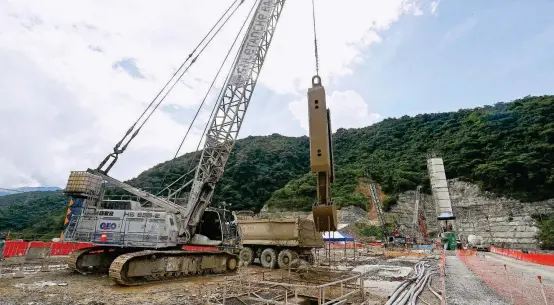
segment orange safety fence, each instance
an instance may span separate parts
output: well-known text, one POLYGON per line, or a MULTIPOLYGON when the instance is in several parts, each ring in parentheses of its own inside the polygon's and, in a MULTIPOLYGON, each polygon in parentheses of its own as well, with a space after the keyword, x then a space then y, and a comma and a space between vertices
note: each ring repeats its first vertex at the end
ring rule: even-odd
POLYGON ((49 255, 52 256, 62 256, 69 255, 73 251, 79 249, 90 247, 93 245, 90 243, 77 243, 55 242, 49 242, 33 241, 29 242, 23 241, 15 241, 11 240, 5 242, 4 248, 2 254, 1 252, 1 257, 7 258, 17 256, 25 256, 28 250, 28 249, 39 248, 50 248, 49 255))
POLYGON ((473 255, 463 255, 457 251, 458 257, 468 268, 472 272, 489 287, 506 300, 511 301, 510 304, 548 304, 543 301, 543 297, 549 300, 554 300, 554 287, 547 285, 542 286, 542 283, 536 277, 537 273, 541 273, 539 268, 535 271, 531 270, 525 271, 527 268, 509 261, 490 259, 489 253, 481 253, 473 255))
MULTIPOLYGON (((64 242, 53 242, 31 241, 32 242, 10 240, 5 243, 3 250, 0 256, 6 258, 18 256, 25 256, 29 249, 38 248, 50 248, 49 256, 67 256, 73 251, 94 246, 92 243, 64 242)), ((193 252, 200 251, 219 251, 219 247, 213 246, 185 245, 181 247, 185 250, 193 252)), ((364 248, 364 244, 351 242, 349 243, 328 243, 331 248, 350 248, 348 249, 357 248, 364 248)))
POLYGON ((326 243, 328 244, 330 248, 363 248, 364 246, 364 245, 360 243, 348 242, 344 243, 338 242, 330 242, 326 243))
POLYGON ((514 258, 523 261, 530 262, 543 265, 554 266, 554 254, 538 253, 524 253, 520 250, 506 249, 494 247, 490 247, 488 251, 495 253, 514 258))
MULTIPOLYGON (((7 258, 19 256, 24 256, 28 253, 29 249, 40 248, 49 248, 49 256, 67 256, 73 251, 94 246, 92 243, 66 242, 51 242, 33 241, 29 242, 25 241, 17 241, 11 240, 5 242, 2 252, 0 256, 1 257, 7 258)), ((212 246, 185 245, 181 247, 185 250, 193 252, 198 251, 219 251, 218 247, 212 246)))
POLYGON ((477 255, 477 250, 475 249, 471 249, 465 250, 461 249, 457 249, 456 251, 456 255, 461 256, 473 256, 477 255))

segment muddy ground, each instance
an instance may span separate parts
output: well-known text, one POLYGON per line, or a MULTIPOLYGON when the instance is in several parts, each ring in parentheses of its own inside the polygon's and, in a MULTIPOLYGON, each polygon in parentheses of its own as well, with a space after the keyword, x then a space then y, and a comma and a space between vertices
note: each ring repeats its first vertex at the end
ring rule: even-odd
MULTIPOLYGON (((35 305, 54 304, 74 305, 79 304, 95 305, 122 304, 160 304, 164 305, 183 304, 204 304, 209 298, 213 304, 217 304, 217 299, 225 295, 244 293, 248 291, 261 291, 254 287, 250 287, 249 281, 254 282, 265 280, 282 281, 292 276, 281 270, 269 270, 256 265, 240 268, 237 276, 222 276, 200 277, 146 285, 135 287, 123 287, 115 285, 106 275, 85 275, 77 274, 57 265, 57 269, 47 272, 38 272, 40 266, 26 266, 27 271, 24 278, 14 278, 10 275, 0 276, 0 305, 17 304, 31 304, 35 305)), ((335 272, 341 271, 347 274, 359 270, 372 270, 365 291, 365 299, 371 301, 366 304, 384 304, 389 294, 396 286, 402 280, 406 277, 417 260, 413 258, 404 258, 386 259, 382 256, 373 256, 365 253, 354 259, 348 255, 341 257, 342 262, 322 267, 331 269, 335 272)), ((324 273, 313 274, 304 279, 313 283, 328 280, 324 273)), ((284 293, 285 289, 280 286, 271 291, 266 291, 263 293, 284 293)), ((301 291, 301 293, 308 295, 315 291, 301 291)), ((426 300, 433 300, 429 296, 426 300)), ((289 291, 289 295, 294 294, 289 291)))

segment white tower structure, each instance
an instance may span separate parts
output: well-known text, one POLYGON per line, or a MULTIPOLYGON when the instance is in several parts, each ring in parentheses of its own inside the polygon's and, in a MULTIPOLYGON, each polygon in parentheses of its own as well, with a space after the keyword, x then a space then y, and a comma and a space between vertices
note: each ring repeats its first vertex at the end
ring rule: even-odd
POLYGON ((427 159, 427 164, 432 192, 436 207, 437 211, 437 220, 451 220, 455 219, 452 209, 451 201, 442 158, 438 157, 432 157, 427 159))

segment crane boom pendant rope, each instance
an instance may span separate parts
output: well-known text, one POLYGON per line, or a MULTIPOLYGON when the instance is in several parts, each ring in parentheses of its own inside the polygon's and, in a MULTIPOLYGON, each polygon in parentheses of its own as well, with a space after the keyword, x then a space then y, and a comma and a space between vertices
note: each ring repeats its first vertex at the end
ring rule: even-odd
POLYGON ((244 2, 244 0, 235 0, 227 9, 210 30, 197 45, 180 66, 174 73, 157 94, 135 122, 130 127, 122 138, 114 147, 112 153, 108 154, 95 170, 106 175, 117 161, 120 154, 124 152, 130 143, 138 134, 143 126, 150 118, 174 87, 181 79, 183 76, 196 61, 205 49, 217 35, 244 2), (159 100, 152 110, 140 124, 139 123, 156 102, 160 98, 159 100), (208 41, 204 44, 213 31, 219 26, 219 27, 208 41), (184 69, 185 65, 192 57, 192 60, 188 66, 184 69), (228 16, 228 13, 237 3, 238 4, 228 16), (195 52, 199 49, 201 50, 195 56, 195 52), (225 17, 226 15, 228 17, 220 24, 225 17), (170 86, 168 90, 166 89, 170 86))
MULTIPOLYGON (((231 53, 237 43, 253 12, 256 6, 256 2, 255 1, 242 25, 233 42, 221 64, 207 91, 192 120, 186 132, 181 141, 172 161, 177 159, 182 147, 188 136, 190 131, 207 99, 212 89, 231 53)), ((187 174, 182 175, 156 194, 158 196, 185 177, 190 173, 191 173, 197 170, 195 169, 191 171, 194 162, 195 162, 198 155, 201 144, 209 124, 205 124, 201 138, 192 157, 187 170, 187 174)), ((190 184, 190 181, 187 181, 176 190, 168 193, 169 198, 173 195, 179 194, 185 187, 185 186, 190 184)), ((174 163, 171 161, 169 169, 164 176, 162 180, 161 184, 162 188, 174 163)), ((210 122, 217 107, 217 103, 214 103, 208 122, 210 122)), ((223 91, 221 91, 216 100, 219 101, 223 91)), ((224 83, 227 83, 229 76, 227 76, 224 83)), ((238 51, 233 63, 239 55, 238 51)))

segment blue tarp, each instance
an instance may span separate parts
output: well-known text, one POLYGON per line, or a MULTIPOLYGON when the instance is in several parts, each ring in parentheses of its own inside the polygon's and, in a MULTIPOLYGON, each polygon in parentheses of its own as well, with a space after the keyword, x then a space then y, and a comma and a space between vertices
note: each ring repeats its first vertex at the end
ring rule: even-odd
POLYGON ((339 232, 324 232, 322 235, 325 242, 341 242, 354 241, 354 238, 346 234, 339 232))

